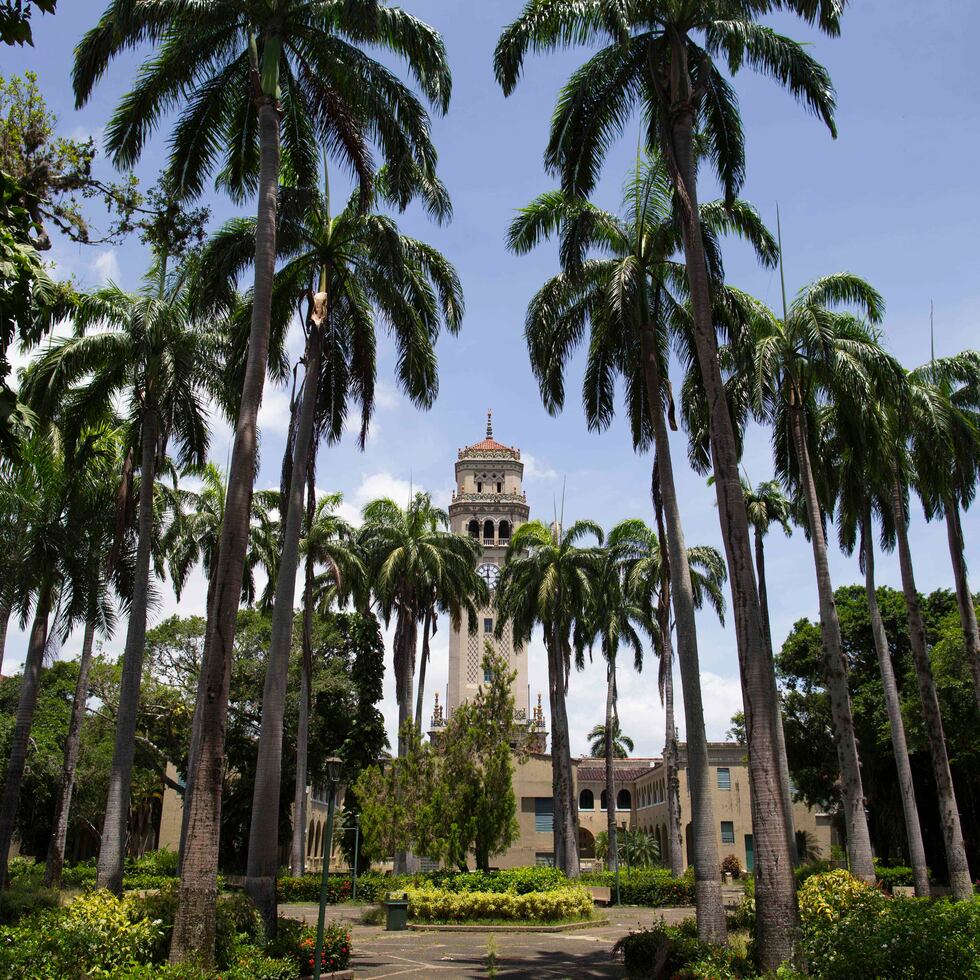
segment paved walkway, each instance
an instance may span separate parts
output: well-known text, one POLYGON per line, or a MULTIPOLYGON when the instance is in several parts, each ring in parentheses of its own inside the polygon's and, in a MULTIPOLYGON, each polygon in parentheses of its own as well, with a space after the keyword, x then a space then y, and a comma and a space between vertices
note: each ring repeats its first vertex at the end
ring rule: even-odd
MULTIPOLYGON (((328 919, 345 921, 352 928, 353 958, 352 965, 358 980, 400 977, 485 978, 490 975, 487 968, 488 942, 495 949, 497 978, 556 978, 623 977, 622 965, 613 958, 611 950, 617 940, 632 930, 648 926, 662 918, 672 925, 694 914, 691 908, 654 909, 627 907, 597 910, 599 915, 609 919, 609 923, 562 933, 406 932, 386 932, 383 927, 360 925, 359 920, 363 907, 336 906, 328 908, 328 919)), ((289 905, 280 907, 283 913, 315 924, 318 909, 312 905, 289 905)))

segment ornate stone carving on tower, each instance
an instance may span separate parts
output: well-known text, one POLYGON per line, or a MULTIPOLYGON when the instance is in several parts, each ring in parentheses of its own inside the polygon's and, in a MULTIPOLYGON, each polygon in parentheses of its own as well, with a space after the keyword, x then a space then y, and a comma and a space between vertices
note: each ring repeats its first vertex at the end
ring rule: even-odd
MULTIPOLYGON (((513 530, 528 520, 529 510, 522 486, 523 468, 519 450, 499 443, 493 438, 492 413, 488 411, 486 439, 460 450, 455 466, 456 486, 449 509, 451 531, 477 538, 482 546, 477 568, 492 590, 496 585, 513 530)), ((451 633, 449 641, 449 671, 446 713, 450 718, 458 705, 474 696, 484 680, 482 662, 486 640, 506 656, 511 670, 517 674, 514 684, 516 720, 525 724, 529 721, 528 672, 525 649, 514 644, 512 631, 508 625, 501 640, 495 640, 496 613, 490 605, 479 612, 476 633, 470 634, 465 623, 451 633)))

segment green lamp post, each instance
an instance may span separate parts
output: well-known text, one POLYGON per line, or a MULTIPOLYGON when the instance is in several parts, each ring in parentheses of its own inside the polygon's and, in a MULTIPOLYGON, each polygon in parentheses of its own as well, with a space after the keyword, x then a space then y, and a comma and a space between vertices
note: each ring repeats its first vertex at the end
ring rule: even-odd
POLYGON ((313 980, 320 980, 323 951, 323 943, 326 905, 328 900, 329 866, 333 840, 333 825, 337 787, 340 780, 342 768, 342 760, 336 757, 331 757, 326 760, 327 773, 329 786, 328 817, 323 863, 314 959, 313 980))

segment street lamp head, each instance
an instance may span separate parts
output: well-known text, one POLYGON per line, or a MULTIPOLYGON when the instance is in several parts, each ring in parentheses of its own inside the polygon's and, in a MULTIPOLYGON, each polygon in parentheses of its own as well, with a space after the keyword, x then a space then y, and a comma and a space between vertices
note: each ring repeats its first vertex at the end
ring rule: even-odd
POLYGON ((337 783, 341 778, 343 762, 339 757, 327 757, 326 762, 328 780, 332 783, 337 783))

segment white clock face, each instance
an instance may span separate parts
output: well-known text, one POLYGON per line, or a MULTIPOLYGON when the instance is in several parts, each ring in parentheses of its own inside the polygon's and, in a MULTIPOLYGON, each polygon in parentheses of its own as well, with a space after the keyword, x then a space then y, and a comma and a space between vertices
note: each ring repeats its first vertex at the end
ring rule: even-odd
POLYGON ((487 584, 491 591, 496 588, 500 575, 500 570, 496 565, 489 563, 484 563, 477 568, 477 573, 487 584))

